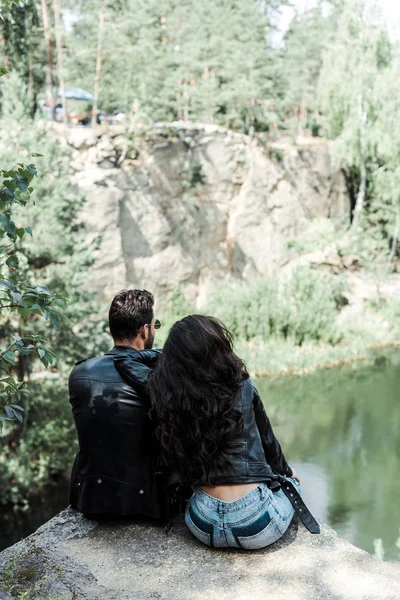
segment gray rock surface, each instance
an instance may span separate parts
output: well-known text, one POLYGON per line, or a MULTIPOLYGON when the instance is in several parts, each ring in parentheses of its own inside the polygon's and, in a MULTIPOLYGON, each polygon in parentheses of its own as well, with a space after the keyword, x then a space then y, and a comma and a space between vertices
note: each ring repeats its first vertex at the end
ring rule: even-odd
POLYGON ((216 550, 202 545, 193 538, 182 522, 178 522, 167 537, 162 527, 146 522, 124 522, 96 523, 67 508, 43 526, 31 537, 7 549, 0 554, 0 578, 6 573, 15 583, 11 591, 14 595, 29 590, 26 600, 276 600, 397 600, 400 596, 400 565, 379 562, 342 539, 326 525, 322 525, 322 533, 318 536, 310 535, 301 524, 293 523, 286 534, 278 543, 262 551, 216 550))
POLYGON ((229 277, 244 279, 273 272, 281 265, 297 255, 294 249, 288 247, 288 241, 303 232, 313 220, 330 219, 339 224, 349 221, 350 204, 342 172, 334 170, 331 164, 329 143, 318 140, 301 145, 277 145, 266 148, 250 137, 210 125, 173 123, 161 124, 145 138, 121 131, 121 127, 104 132, 94 143, 90 135, 79 129, 72 129, 68 141, 73 150, 74 183, 87 194, 88 200, 83 216, 88 224, 90 238, 100 234, 103 238, 96 263, 90 275, 90 283, 107 302, 116 291, 126 286, 143 286, 152 289, 160 299, 177 284, 184 284, 189 296, 202 299, 211 280, 229 277))

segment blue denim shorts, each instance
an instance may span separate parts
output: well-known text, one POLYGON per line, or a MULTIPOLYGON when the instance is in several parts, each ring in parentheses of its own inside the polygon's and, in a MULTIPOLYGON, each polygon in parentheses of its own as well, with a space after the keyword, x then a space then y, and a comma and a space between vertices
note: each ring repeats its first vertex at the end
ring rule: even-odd
MULTIPOLYGON (((248 549, 259 549, 267 546, 278 540, 288 528, 294 515, 294 510, 291 503, 282 490, 272 491, 266 483, 262 483, 238 500, 231 502, 227 502, 216 499, 199 488, 196 489, 187 506, 185 516, 185 521, 189 529, 197 539, 209 546, 217 548, 230 547, 248 549)), ((292 478, 287 478, 295 485, 296 489, 300 492, 299 484, 292 478)))

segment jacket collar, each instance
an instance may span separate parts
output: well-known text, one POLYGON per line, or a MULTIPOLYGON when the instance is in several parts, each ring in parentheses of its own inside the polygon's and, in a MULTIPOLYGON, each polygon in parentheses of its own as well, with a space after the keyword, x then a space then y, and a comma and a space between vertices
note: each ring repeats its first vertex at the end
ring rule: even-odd
POLYGON ((133 354, 136 355, 141 353, 141 351, 135 349, 127 346, 121 346, 117 345, 119 346, 115 346, 107 352, 106 351, 105 355, 114 355, 112 356, 128 354, 129 355, 133 354))

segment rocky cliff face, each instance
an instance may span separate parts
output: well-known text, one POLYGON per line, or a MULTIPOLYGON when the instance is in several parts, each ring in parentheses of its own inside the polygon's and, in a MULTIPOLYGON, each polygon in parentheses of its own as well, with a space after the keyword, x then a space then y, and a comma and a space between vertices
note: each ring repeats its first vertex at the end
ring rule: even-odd
POLYGON ((177 284, 182 283, 191 297, 201 298, 206 293, 209 282, 230 276, 243 279, 271 273, 297 255, 288 246, 288 241, 297 236, 315 219, 332 219, 336 224, 349 221, 350 205, 342 173, 332 169, 328 144, 323 142, 293 146, 265 148, 249 137, 213 126, 174 123, 158 125, 146 139, 134 139, 117 128, 101 135, 94 143, 90 143, 86 130, 73 130, 68 141, 74 148, 72 165, 75 171, 74 183, 86 192, 88 200, 83 217, 87 221, 90 235, 103 234, 96 264, 90 276, 90 284, 108 301, 115 292, 126 286, 145 287, 162 297, 177 284))

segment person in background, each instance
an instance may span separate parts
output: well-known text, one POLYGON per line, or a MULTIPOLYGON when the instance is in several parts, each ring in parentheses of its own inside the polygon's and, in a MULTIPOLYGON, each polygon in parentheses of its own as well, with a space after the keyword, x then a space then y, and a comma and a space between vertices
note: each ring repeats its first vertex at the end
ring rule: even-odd
POLYGON ((197 539, 209 546, 257 549, 270 545, 284 534, 296 512, 310 532, 319 534, 319 526, 300 497, 299 478, 288 464, 273 431, 259 395, 247 373, 243 362, 233 351, 231 335, 217 319, 200 315, 191 315, 175 323, 171 329, 154 371, 148 370, 148 385, 144 387, 145 378, 137 379, 133 364, 129 357, 118 357, 116 366, 123 377, 134 387, 149 395, 158 424, 157 433, 167 462, 179 471, 180 480, 192 487, 193 493, 186 507, 185 519, 188 527, 197 539))
POLYGON ((73 416, 79 440, 79 449, 72 469, 70 493, 70 505, 88 515, 109 515, 120 516, 137 515, 161 518, 165 516, 164 486, 162 479, 157 473, 160 460, 160 448, 154 436, 154 426, 149 416, 149 400, 134 390, 126 383, 114 366, 114 357, 128 357, 135 361, 133 370, 138 382, 156 363, 161 351, 152 349, 156 330, 161 324, 154 318, 154 296, 146 290, 133 289, 120 291, 112 301, 109 312, 109 327, 115 346, 103 356, 80 361, 72 370, 69 380, 69 393, 73 416))

